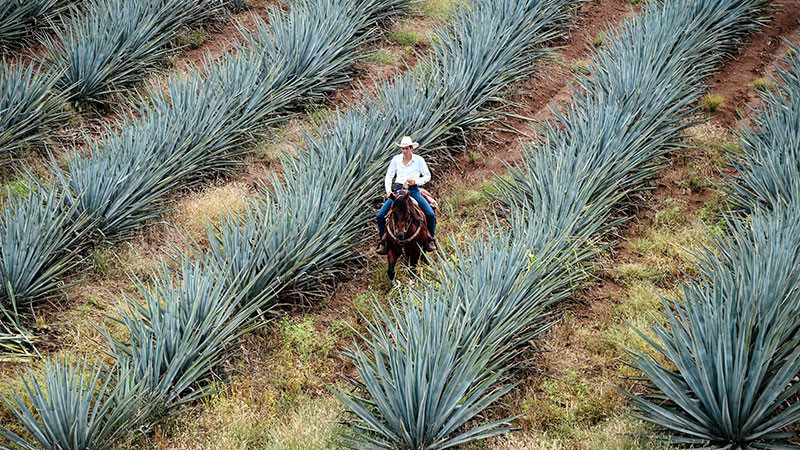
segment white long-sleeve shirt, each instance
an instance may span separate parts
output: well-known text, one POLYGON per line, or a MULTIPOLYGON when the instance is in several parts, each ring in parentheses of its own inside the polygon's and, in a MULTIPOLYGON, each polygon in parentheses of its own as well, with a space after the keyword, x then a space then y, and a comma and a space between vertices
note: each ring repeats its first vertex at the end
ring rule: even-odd
POLYGON ((385 185, 386 193, 392 192, 392 182, 396 175, 396 184, 405 184, 408 180, 413 179, 416 181, 416 185, 421 186, 428 182, 432 178, 426 163, 420 155, 413 154, 410 162, 406 166, 403 161, 403 155, 399 154, 392 158, 386 173, 385 180, 385 185))

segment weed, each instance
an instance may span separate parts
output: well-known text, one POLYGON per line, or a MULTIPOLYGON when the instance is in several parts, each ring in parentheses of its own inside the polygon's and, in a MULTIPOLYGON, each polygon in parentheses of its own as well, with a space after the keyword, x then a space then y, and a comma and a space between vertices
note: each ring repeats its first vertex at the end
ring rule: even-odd
POLYGON ((200 47, 205 41, 206 37, 206 33, 201 29, 197 29, 193 30, 181 30, 178 34, 176 38, 176 45, 180 47, 188 47, 191 49, 196 49, 200 47))
POLYGON ((688 187, 692 192, 697 193, 701 192, 712 184, 710 182, 707 178, 701 171, 700 165, 694 164, 689 164, 683 168, 683 175, 681 179, 677 181, 678 186, 688 187))
POLYGON ((284 342, 283 347, 283 351, 295 354, 303 358, 309 358, 314 355, 325 358, 333 347, 333 338, 327 333, 322 336, 318 336, 315 327, 315 318, 308 316, 299 321, 293 319, 287 318, 282 319, 279 324, 279 332, 284 342))
POLYGON ((700 105, 702 110, 706 112, 714 112, 723 104, 725 99, 723 95, 719 94, 705 94, 700 101, 700 105))
POLYGON ((314 124, 321 124, 327 121, 335 112, 331 107, 322 105, 315 104, 311 104, 306 106, 306 113, 309 117, 310 121, 314 124))
POLYGON ((101 277, 108 277, 114 274, 116 263, 116 256, 111 247, 99 245, 94 247, 90 250, 89 258, 92 264, 92 269, 94 273, 101 277))
POLYGON ((426 0, 419 5, 421 12, 426 16, 431 18, 446 19, 450 14, 450 8, 459 0, 426 0))
POLYGON ((615 392, 606 386, 591 385, 577 370, 567 369, 557 378, 544 378, 541 384, 542 393, 525 399, 522 403, 523 413, 532 420, 539 423, 559 436, 569 436, 580 426, 587 426, 596 423, 610 408, 609 402, 614 403, 615 392))
POLYGON ((30 187, 28 183, 25 178, 17 178, 7 181, 1 189, 0 187, 0 199, 5 199, 10 196, 21 197, 26 197, 30 192, 30 187))
POLYGON ((654 219, 655 224, 660 227, 673 228, 686 223, 687 219, 685 212, 688 205, 685 200, 673 198, 668 198, 664 201, 664 205, 660 210, 656 212, 654 219))
POLYGON ((476 164, 481 163, 483 162, 483 158, 481 154, 476 151, 472 149, 471 149, 469 150, 468 151, 468 159, 471 164, 476 164))
POLYGON ((627 284, 638 283, 644 280, 659 282, 663 280, 664 274, 652 267, 643 263, 637 262, 628 262, 616 265, 609 270, 609 273, 614 277, 615 281, 621 281, 627 284))
POLYGON ((424 36, 420 33, 414 30, 406 29, 399 29, 390 32, 387 34, 387 38, 392 41, 402 46, 406 47, 410 47, 415 45, 423 40, 424 36))
POLYGON ((759 77, 750 83, 749 87, 756 91, 764 91, 773 90, 777 89, 777 85, 770 80, 764 77, 759 77))
POLYGON ((681 220, 686 222, 684 226, 676 227, 661 227, 647 230, 643 235, 629 243, 629 248, 641 257, 642 262, 653 267, 664 275, 658 282, 666 282, 680 277, 685 273, 691 275, 697 271, 692 263, 695 259, 690 252, 699 245, 708 241, 704 233, 705 227, 700 221, 689 222, 688 216, 681 220))
POLYGON ((605 33, 601 32, 597 34, 592 43, 595 48, 600 48, 604 46, 605 44, 605 33))
POLYGON ((463 217, 468 217, 474 215, 482 205, 485 205, 487 200, 487 196, 482 190, 466 190, 462 191, 458 191, 451 195, 446 201, 450 215, 457 215, 463 217))
POLYGON ((398 56, 387 49, 381 48, 371 54, 367 57, 367 61, 379 64, 390 65, 396 64, 399 59, 398 56))

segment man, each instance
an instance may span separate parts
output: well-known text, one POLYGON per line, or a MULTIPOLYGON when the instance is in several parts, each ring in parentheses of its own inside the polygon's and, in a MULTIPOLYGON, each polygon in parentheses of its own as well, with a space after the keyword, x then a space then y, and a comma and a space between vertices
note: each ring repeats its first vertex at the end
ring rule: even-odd
POLYGON ((379 244, 377 254, 386 255, 388 251, 384 234, 386 223, 386 217, 391 208, 393 201, 389 197, 392 192, 396 193, 402 189, 408 189, 410 196, 416 200, 426 217, 430 238, 426 243, 424 251, 432 251, 436 249, 436 242, 434 237, 436 218, 432 207, 419 191, 419 187, 431 180, 431 174, 424 160, 421 156, 413 154, 413 150, 419 147, 418 143, 413 141, 409 136, 404 136, 397 145, 401 148, 401 153, 392 158, 385 176, 385 187, 387 200, 377 214, 377 222, 379 233, 379 244))

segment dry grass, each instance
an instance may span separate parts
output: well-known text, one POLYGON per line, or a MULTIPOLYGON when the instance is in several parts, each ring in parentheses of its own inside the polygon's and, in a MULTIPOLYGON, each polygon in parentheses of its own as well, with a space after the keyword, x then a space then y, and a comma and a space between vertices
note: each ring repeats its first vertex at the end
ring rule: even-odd
POLYGON ((270 393, 253 392, 248 385, 234 384, 204 401, 199 413, 190 420, 182 422, 175 436, 168 440, 161 434, 152 443, 154 448, 173 449, 246 449, 259 448, 282 449, 320 449, 334 447, 342 427, 338 422, 341 418, 341 408, 339 402, 332 394, 313 398, 305 396, 298 397, 291 405, 285 405, 270 393))
POLYGON ((247 198, 251 195, 245 187, 234 183, 212 187, 199 193, 186 198, 180 202, 175 213, 174 223, 184 228, 193 236, 203 235, 208 225, 218 225, 223 214, 235 214, 243 209, 247 198))

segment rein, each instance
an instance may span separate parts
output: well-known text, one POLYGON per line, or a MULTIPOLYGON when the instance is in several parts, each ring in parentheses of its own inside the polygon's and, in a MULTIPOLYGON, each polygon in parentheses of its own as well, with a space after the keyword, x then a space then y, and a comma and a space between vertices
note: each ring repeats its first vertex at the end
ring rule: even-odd
MULTIPOLYGON (((419 221, 417 228, 413 234, 405 239, 398 239, 393 230, 396 226, 396 222, 392 213, 394 211, 390 211, 392 227, 386 227, 386 230, 392 238, 394 240, 400 245, 403 246, 409 243, 415 239, 419 234, 422 229, 424 224, 422 220, 419 221)), ((412 220, 409 220, 403 233, 407 233, 413 223, 416 223, 412 220)))

